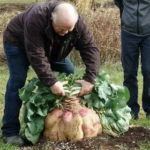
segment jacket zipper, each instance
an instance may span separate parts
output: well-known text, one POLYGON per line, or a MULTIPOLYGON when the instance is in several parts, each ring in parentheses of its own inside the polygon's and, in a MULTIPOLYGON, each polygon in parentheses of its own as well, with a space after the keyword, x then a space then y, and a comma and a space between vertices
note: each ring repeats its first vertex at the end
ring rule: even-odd
POLYGON ((137 14, 137 31, 139 35, 139 0, 138 1, 137 14))
POLYGON ((52 50, 53 42, 51 39, 51 46, 49 41, 48 46, 48 51, 49 49, 48 53, 49 51, 48 55, 48 58, 50 58, 52 50))
POLYGON ((64 50, 66 46, 66 41, 64 41, 61 48, 57 58, 57 61, 61 60, 63 56, 64 50))
POLYGON ((50 45, 49 50, 48 58, 50 58, 52 49, 52 45, 51 47, 50 45))

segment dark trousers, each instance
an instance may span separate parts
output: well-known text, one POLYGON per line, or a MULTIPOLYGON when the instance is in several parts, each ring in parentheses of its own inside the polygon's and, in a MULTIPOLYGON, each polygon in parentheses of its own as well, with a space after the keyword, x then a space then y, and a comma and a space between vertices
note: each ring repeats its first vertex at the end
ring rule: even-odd
MULTIPOLYGON (((22 103, 22 102, 19 97, 18 93, 18 89, 22 88, 24 86, 27 76, 27 72, 30 64, 24 51, 19 48, 18 46, 10 45, 6 43, 4 43, 4 49, 7 60, 7 64, 9 69, 9 77, 6 89, 5 98, 4 114, 2 122, 3 122, 2 131, 3 136, 7 137, 17 135, 19 134, 20 126, 19 118, 19 114, 22 103)), ((67 58, 61 62, 57 62, 51 63, 51 66, 53 71, 64 72, 67 74, 73 73, 74 71, 74 67, 69 58, 67 58)))
POLYGON ((141 53, 141 61, 143 80, 143 85, 142 102, 143 110, 146 112, 150 112, 150 35, 145 36, 141 37, 131 34, 125 31, 122 31, 121 35, 122 47, 122 52, 121 57, 124 73, 124 86, 125 86, 129 89, 130 93, 130 99, 128 102, 128 106, 132 109, 132 113, 134 114, 138 114, 139 113, 138 94, 138 87, 137 74, 139 62, 139 56, 141 53))

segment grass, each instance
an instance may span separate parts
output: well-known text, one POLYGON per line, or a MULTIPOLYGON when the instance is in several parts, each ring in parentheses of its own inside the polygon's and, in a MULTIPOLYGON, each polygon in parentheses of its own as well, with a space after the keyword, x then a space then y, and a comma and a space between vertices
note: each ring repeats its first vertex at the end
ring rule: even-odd
POLYGON ((0 0, 0 3, 28 3, 41 2, 45 2, 47 0, 0 0))
POLYGON ((113 0, 95 0, 95 2, 100 2, 98 3, 104 2, 108 2, 113 0))
MULTIPOLYGON (((105 70, 110 76, 110 80, 115 84, 123 85, 122 84, 123 78, 123 74, 121 64, 119 63, 114 64, 110 63, 107 63, 101 67, 101 70, 105 70)), ((8 77, 8 70, 6 66, 4 66, 0 68, 0 102, 0 120, 2 119, 4 104, 4 99, 5 87, 8 77)), ((144 113, 141 108, 140 113, 140 119, 137 121, 132 120, 131 123, 131 125, 147 127, 148 128, 150 128, 150 121, 146 119, 145 118, 145 113, 144 113)), ((17 147, 6 144, 4 142, 2 138, 2 136, 0 139, 0 150, 18 150, 18 148, 17 147)), ((140 71, 140 69, 138 73, 139 87, 139 101, 141 107, 141 100, 142 82, 142 76, 140 71)), ((150 143, 146 143, 148 144, 141 144, 139 150, 148 150, 147 147, 150 147, 150 143)), ((29 79, 31 79, 34 75, 34 77, 36 76, 32 69, 29 69, 28 78, 29 79)), ((1 120, 0 122, 0 128, 2 125, 1 120)), ((20 114, 20 121, 22 116, 20 114)), ((1 131, 0 130, 0 135, 1 135, 1 131)))
MULTIPOLYGON (((0 0, 0 3, 28 3, 41 2, 45 2, 47 0, 0 0)), ((101 2, 106 1, 108 0, 94 0, 97 2, 101 2)))

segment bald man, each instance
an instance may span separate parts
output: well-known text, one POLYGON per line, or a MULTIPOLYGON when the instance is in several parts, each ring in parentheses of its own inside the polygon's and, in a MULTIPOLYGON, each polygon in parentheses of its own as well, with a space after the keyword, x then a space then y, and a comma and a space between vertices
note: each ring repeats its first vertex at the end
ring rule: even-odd
POLYGON ((86 72, 82 80, 76 81, 82 85, 82 89, 79 95, 80 96, 87 94, 92 90, 94 81, 99 71, 100 60, 99 59, 99 51, 89 30, 84 22, 82 17, 77 13, 76 8, 72 4, 64 2, 56 2, 52 2, 44 3, 40 3, 36 4, 17 16, 11 20, 6 29, 4 33, 4 49, 7 60, 9 71, 9 79, 7 85, 5 97, 5 106, 3 120, 2 133, 7 143, 14 144, 20 146, 24 146, 24 140, 19 136, 20 124, 19 119, 19 114, 22 103, 18 95, 18 90, 24 86, 26 80, 28 68, 31 65, 41 82, 46 86, 50 87, 51 91, 55 94, 60 95, 65 95, 64 91, 63 86, 57 79, 54 75, 53 71, 63 72, 67 74, 74 73, 74 67, 73 65, 67 56, 71 51, 74 46, 76 50, 78 50, 86 67, 86 72))

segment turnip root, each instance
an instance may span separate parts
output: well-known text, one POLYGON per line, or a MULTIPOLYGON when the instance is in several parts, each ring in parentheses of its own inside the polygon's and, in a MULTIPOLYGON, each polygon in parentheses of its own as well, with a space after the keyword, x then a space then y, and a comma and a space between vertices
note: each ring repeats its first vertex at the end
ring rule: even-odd
POLYGON ((89 109, 81 106, 78 99, 75 97, 73 98, 64 100, 63 107, 63 109, 56 109, 51 112, 46 116, 45 121, 45 125, 44 136, 51 140, 52 141, 63 141, 68 140, 72 142, 75 142, 80 140, 84 138, 89 138, 94 137, 102 133, 102 128, 99 117, 98 116, 95 111, 89 109))
POLYGON ((73 142, 80 140, 83 138, 82 126, 83 122, 81 117, 80 115, 76 113, 75 115, 74 113, 72 120, 70 122, 66 122, 64 119, 64 124, 65 128, 64 130, 64 134, 67 138, 67 139, 72 141, 73 142))

